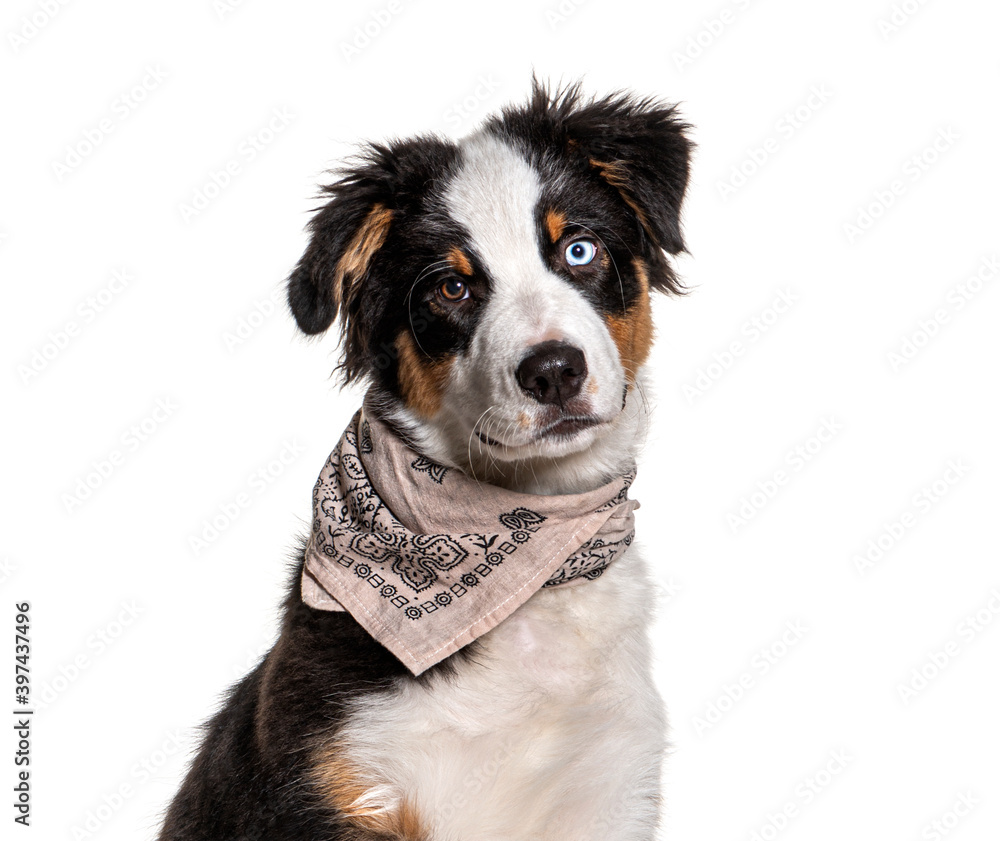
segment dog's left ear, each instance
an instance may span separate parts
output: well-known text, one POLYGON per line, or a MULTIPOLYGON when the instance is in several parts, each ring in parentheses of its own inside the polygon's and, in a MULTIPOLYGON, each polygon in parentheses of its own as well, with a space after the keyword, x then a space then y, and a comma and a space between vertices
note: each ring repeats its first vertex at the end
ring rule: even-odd
POLYGON ((624 92, 588 102, 580 102, 578 86, 573 86, 551 99, 543 87, 536 83, 535 96, 547 99, 564 132, 568 144, 582 152, 593 169, 617 190, 635 214, 642 230, 655 247, 674 254, 684 251, 680 217, 682 203, 688 182, 692 144, 685 133, 690 127, 679 119, 675 108, 651 99, 640 99, 624 92))

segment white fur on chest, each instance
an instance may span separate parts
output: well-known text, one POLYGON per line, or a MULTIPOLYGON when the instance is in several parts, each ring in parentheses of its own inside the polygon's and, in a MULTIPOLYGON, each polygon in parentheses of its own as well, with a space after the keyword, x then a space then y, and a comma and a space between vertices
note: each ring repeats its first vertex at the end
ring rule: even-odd
POLYGON ((429 841, 648 841, 655 836, 661 755, 664 747, 665 721, 661 701, 651 681, 647 631, 653 602, 644 564, 632 548, 596 581, 540 591, 501 625, 480 639, 473 657, 459 661, 456 674, 435 676, 423 682, 407 681, 391 691, 363 699, 337 736, 350 762, 377 783, 366 799, 369 807, 396 809, 405 800, 416 810, 429 841))

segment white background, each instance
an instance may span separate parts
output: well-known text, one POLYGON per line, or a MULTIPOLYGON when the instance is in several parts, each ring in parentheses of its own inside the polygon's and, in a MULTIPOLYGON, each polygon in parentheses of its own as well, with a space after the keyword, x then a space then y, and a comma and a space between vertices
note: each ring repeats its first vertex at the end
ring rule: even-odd
POLYGON ((33 645, 32 829, 12 826, 13 742, 8 723, 1 762, 3 837, 149 839, 182 776, 197 725, 273 640, 293 537, 304 529, 314 477, 360 398, 331 381, 336 340, 299 341, 280 297, 280 283, 301 252, 317 182, 360 141, 429 131, 461 136, 497 106, 524 98, 532 70, 550 81, 582 79, 595 94, 623 87, 681 103, 698 145, 685 215, 690 254, 678 262, 692 295, 656 301, 655 424, 636 485, 640 536, 655 567, 664 602, 655 634, 658 679, 671 711, 674 749, 665 774, 664 839, 932 839, 937 819, 952 839, 996 839, 1000 830, 1000 570, 997 535, 997 289, 999 156, 997 5, 984 0, 814 3, 773 0, 654 5, 620 1, 481 4, 411 0, 357 4, 278 2, 73 3, 15 2, 0 15, 3 131, 0 263, 3 279, 3 530, 0 536, 4 681, 12 695, 14 601, 30 599, 33 645), (240 500, 247 504, 213 540, 203 530, 240 500), (871 565, 858 562, 873 540, 885 550, 871 565), (221 191, 211 185, 228 164, 239 168, 221 191), (199 192, 215 196, 195 214, 184 213, 199 192), (978 805, 959 818, 952 806, 969 795, 978 805))

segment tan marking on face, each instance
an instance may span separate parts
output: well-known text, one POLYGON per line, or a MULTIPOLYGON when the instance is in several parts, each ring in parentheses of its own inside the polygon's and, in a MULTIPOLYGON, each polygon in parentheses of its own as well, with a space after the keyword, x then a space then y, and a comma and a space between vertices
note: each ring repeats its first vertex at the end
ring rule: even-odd
POLYGON ((528 429, 531 425, 531 420, 529 416, 524 412, 520 412, 518 416, 517 421, 518 425, 523 429, 528 429))
POLYGON ((334 280, 334 295, 336 303, 340 306, 349 301, 356 294, 359 281, 363 278, 375 253, 382 247, 388 234, 393 212, 378 202, 372 208, 349 243, 337 265, 334 280))
POLYGON ((471 262, 466 254, 457 246, 453 246, 449 252, 447 258, 450 265, 457 272, 465 276, 471 276, 473 273, 473 268, 471 262))
POLYGON ((565 214, 558 210, 550 209, 546 212, 545 219, 545 223, 548 234, 552 243, 556 243, 562 236, 566 226, 567 222, 565 214))
POLYGON ((596 168, 601 176, 618 191, 622 198, 635 213, 640 223, 650 237, 656 241, 645 213, 628 191, 628 176, 625 162, 618 161, 610 162, 601 162, 591 158, 589 162, 592 167, 596 168))
POLYGON ((652 346, 654 334, 652 320, 648 273, 645 263, 639 258, 634 258, 633 264, 640 286, 639 295, 622 316, 611 315, 605 316, 609 331, 618 349, 619 356, 630 387, 634 384, 636 372, 647 359, 652 346))
POLYGON ((420 817, 412 804, 405 797, 388 809, 384 803, 370 801, 369 792, 380 782, 358 771, 343 754, 341 746, 334 744, 323 748, 317 753, 313 776, 318 790, 323 801, 360 829, 400 841, 426 841, 426 836, 422 828, 420 817))
POLYGON ((395 343, 398 354, 398 376, 401 392, 405 403, 417 413, 427 418, 433 417, 439 411, 451 366, 452 358, 448 357, 442 360, 431 360, 417 348, 411 334, 405 330, 400 332, 395 343))

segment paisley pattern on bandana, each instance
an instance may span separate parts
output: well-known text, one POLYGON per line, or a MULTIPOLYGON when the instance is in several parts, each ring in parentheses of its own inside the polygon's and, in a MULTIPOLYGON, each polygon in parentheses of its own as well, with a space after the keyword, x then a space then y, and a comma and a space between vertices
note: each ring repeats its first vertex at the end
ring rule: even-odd
POLYGON ((307 550, 302 590, 305 603, 324 610, 345 610, 417 674, 492 628, 538 590, 596 579, 633 542, 634 502, 626 495, 634 473, 586 494, 547 496, 527 495, 476 482, 458 471, 436 464, 413 452, 392 430, 373 417, 359 411, 330 456, 314 487, 312 532, 307 550))

